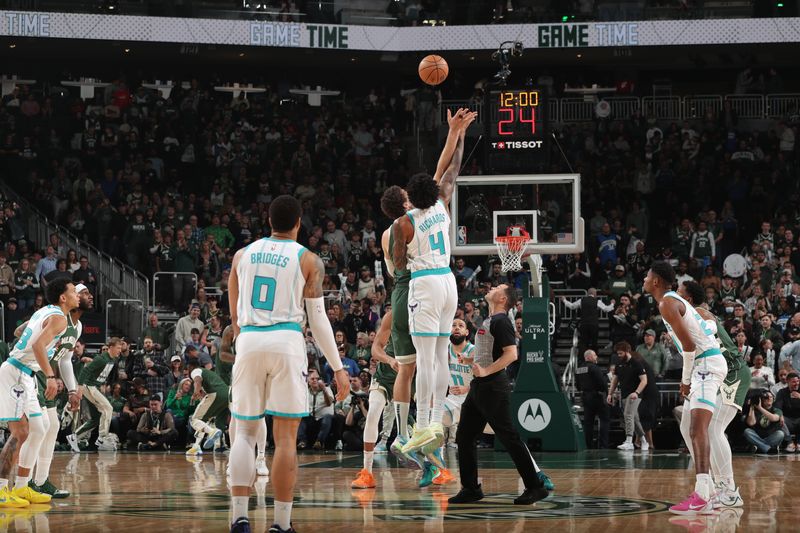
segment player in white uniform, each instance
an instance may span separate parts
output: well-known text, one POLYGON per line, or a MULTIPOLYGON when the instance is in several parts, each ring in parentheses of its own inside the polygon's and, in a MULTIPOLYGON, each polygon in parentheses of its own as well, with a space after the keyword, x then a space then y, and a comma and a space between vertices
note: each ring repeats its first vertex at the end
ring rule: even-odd
MULTIPOLYGON (((86 285, 80 283, 75 287, 79 297, 79 306, 70 312, 68 327, 56 346, 51 361, 58 364, 59 374, 67 389, 69 398, 70 410, 74 412, 79 411, 81 396, 74 372, 72 361, 75 345, 82 333, 82 326, 80 319, 83 313, 93 308, 93 297, 86 285)), ((43 494, 47 494, 56 499, 66 498, 71 494, 67 491, 56 487, 49 481, 49 473, 57 439, 60 423, 56 407, 47 402, 45 414, 49 423, 48 430, 45 436, 37 459, 35 476, 29 483, 32 489, 43 494)), ((23 333, 29 322, 25 322, 15 330, 15 335, 18 339, 23 333)), ((39 391, 40 407, 42 403, 43 391, 39 391)))
POLYGON ((450 380, 449 394, 446 399, 443 426, 448 429, 448 448, 451 442, 455 448, 455 435, 460 417, 461 406, 466 398, 473 377, 472 368, 474 345, 467 340, 468 330, 465 322, 460 319, 453 319, 450 339, 450 344, 448 348, 449 358, 450 380))
POLYGON ((302 326, 305 316, 302 303, 304 299, 310 329, 334 372, 338 401, 343 401, 350 392, 349 377, 341 362, 323 300, 322 285, 324 266, 319 257, 296 242, 303 212, 299 203, 293 196, 282 195, 272 201, 268 210, 272 236, 255 242, 235 254, 229 279, 229 301, 236 345, 236 359, 233 366, 231 414, 237 419, 236 434, 230 454, 232 512, 231 533, 250 533, 247 507, 251 486, 255 478, 255 450, 258 428, 266 414, 272 415, 276 449, 272 469, 275 498, 275 519, 270 533, 292 532, 291 512, 296 474, 296 436, 301 418, 308 415, 306 378, 307 362, 302 326))
POLYGON ((12 350, 7 361, 0 365, 0 419, 7 421, 11 436, 0 454, 0 463, 3 469, 0 473, 0 507, 23 507, 33 503, 48 503, 52 497, 34 491, 28 484, 44 438, 48 431, 49 420, 44 417, 39 403, 34 373, 43 369, 46 379, 45 398, 53 399, 57 392, 56 377, 50 365, 50 359, 55 353, 54 348, 67 328, 67 314, 80 303, 73 282, 62 278, 49 283, 45 291, 47 300, 50 304, 34 313, 24 331, 12 350), (13 492, 8 489, 9 472, 6 465, 18 464, 17 475, 13 492), (9 460, 8 453, 16 455, 18 449, 18 460, 9 460))
POLYGON ((714 487, 710 472, 710 453, 709 426, 716 407, 717 396, 727 372, 727 364, 722 354, 719 342, 704 320, 689 302, 671 290, 675 277, 674 269, 667 263, 659 260, 653 264, 644 281, 644 290, 654 296, 668 331, 676 346, 683 354, 684 363, 681 384, 681 392, 688 400, 689 415, 691 419, 691 443, 695 463, 696 477, 695 491, 684 501, 671 507, 670 512, 686 515, 709 514, 713 512, 712 497, 714 493, 714 487))
MULTIPOLYGON (((453 117, 448 113, 449 131, 447 144, 456 144, 450 162, 439 161, 439 168, 446 168, 440 175, 438 170, 433 180, 427 174, 418 174, 412 177, 406 189, 409 200, 414 208, 394 223, 393 261, 397 269, 410 268, 411 274, 408 302, 410 332, 417 354, 416 394, 417 398, 417 423, 413 436, 402 448, 403 454, 421 451, 427 454, 439 448, 443 442, 444 433, 442 424, 445 399, 450 378, 447 349, 452 320, 457 308, 457 289, 454 275, 450 269, 450 243, 448 238, 451 219, 448 208, 463 156, 463 140, 466 130, 477 115, 461 108, 453 117)), ((443 157, 449 152, 446 144, 443 157)))

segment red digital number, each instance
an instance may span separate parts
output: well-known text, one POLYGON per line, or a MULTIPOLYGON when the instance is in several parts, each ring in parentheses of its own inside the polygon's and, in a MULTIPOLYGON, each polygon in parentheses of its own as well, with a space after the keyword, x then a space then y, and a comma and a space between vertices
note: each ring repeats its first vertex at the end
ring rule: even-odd
POLYGON ((505 123, 506 124, 510 124, 514 122, 515 116, 513 108, 502 108, 498 109, 498 115, 504 113, 508 114, 508 120, 498 120, 497 128, 499 135, 513 135, 513 131, 504 131, 503 127, 505 123))
POLYGON ((519 108, 519 121, 523 123, 530 123, 531 129, 531 133, 534 134, 536 133, 535 116, 536 111, 534 107, 528 108, 519 108), (531 119, 525 119, 523 113, 525 109, 529 109, 531 113, 531 119))

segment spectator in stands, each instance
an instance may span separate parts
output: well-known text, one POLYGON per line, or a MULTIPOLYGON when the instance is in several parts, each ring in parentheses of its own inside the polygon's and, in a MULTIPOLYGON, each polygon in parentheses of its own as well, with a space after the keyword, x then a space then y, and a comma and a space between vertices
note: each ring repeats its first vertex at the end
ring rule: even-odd
POLYGON ((0 302, 6 305, 10 296, 12 295, 15 289, 14 280, 14 273, 12 268, 7 263, 6 253, 0 250, 0 302))
MULTIPOLYGON (((773 355, 768 365, 773 371, 778 357, 774 357, 774 353, 779 354, 784 344, 782 333, 773 325, 772 315, 766 314, 759 319, 759 323, 754 330, 754 334, 759 340, 759 344, 765 340, 770 341, 768 350, 774 350, 773 355)), ((765 355, 765 364, 767 361, 766 352, 767 348, 762 347, 761 355, 765 355)))
POLYGON ((145 381, 141 378, 133 378, 133 390, 128 394, 128 399, 123 408, 122 415, 120 421, 120 434, 127 438, 128 431, 138 426, 139 420, 141 416, 149 406, 150 394, 146 387, 145 381))
POLYGON ((636 286, 631 278, 627 276, 625 266, 621 265, 617 265, 615 268, 614 276, 606 282, 605 291, 613 300, 619 300, 623 294, 632 295, 636 294, 636 286))
POLYGON ((345 318, 343 322, 343 327, 348 344, 355 344, 357 333, 362 332, 367 333, 375 330, 375 326, 368 319, 363 312, 362 301, 355 299, 350 307, 350 311, 345 318))
POLYGON ((313 448, 319 450, 325 449, 332 425, 334 412, 334 396, 331 390, 315 371, 309 371, 308 378, 308 396, 309 416, 302 418, 298 431, 298 441, 297 448, 301 450, 306 449, 310 440, 316 435, 313 448))
POLYGON ((153 348, 158 351, 164 352, 168 352, 169 344, 169 336, 165 327, 160 324, 156 313, 150 313, 148 317, 148 325, 144 328, 140 342, 142 344, 145 337, 150 337, 153 342, 153 348))
MULTIPOLYGON (((337 348, 339 353, 340 358, 345 369, 347 369, 350 376, 354 377, 358 375, 360 371, 358 364, 352 359, 347 356, 347 348, 345 344, 338 344, 337 348)), ((333 376, 333 371, 328 363, 326 362, 323 367, 323 374, 327 382, 332 382, 333 376)))
POLYGON ((778 392, 775 396, 775 407, 781 411, 784 425, 786 452, 797 452, 797 443, 796 439, 800 430, 800 374, 792 372, 787 375, 787 386, 778 392))
POLYGON ((779 392, 784 389, 788 386, 787 380, 789 372, 788 369, 781 368, 777 374, 777 379, 775 384, 770 387, 770 391, 777 400, 779 392))
POLYGON ((353 398, 346 416, 342 440, 344 444, 344 450, 351 451, 358 451, 363 449, 363 433, 369 406, 368 395, 361 390, 350 395, 353 398))
POLYGON ((169 390, 166 402, 166 407, 172 414, 175 427, 178 433, 178 442, 182 445, 187 444, 188 428, 189 421, 196 405, 192 400, 192 392, 193 387, 191 378, 185 377, 178 382, 173 386, 169 390))
POLYGON ((628 306, 621 303, 616 308, 613 316, 609 318, 611 342, 615 344, 623 342, 630 344, 635 344, 639 326, 634 316, 632 316, 628 306))
POLYGON ((662 344, 655 342, 656 334, 653 329, 647 329, 644 333, 643 340, 645 341, 636 348, 636 352, 641 355, 651 368, 656 378, 663 378, 668 366, 669 355, 662 344))
POLYGON ((356 344, 353 358, 361 369, 369 367, 369 363, 371 356, 371 344, 369 341, 369 334, 360 331, 357 335, 356 344))
POLYGON ((169 371, 165 377, 166 385, 168 389, 173 387, 183 379, 186 377, 183 365, 183 360, 181 356, 176 354, 170 357, 169 371))
POLYGON ((83 283, 89 288, 91 293, 95 294, 96 285, 97 281, 95 272, 89 265, 88 256, 82 255, 79 259, 79 265, 77 269, 73 271, 72 278, 74 282, 83 283))
POLYGON ((619 235, 611 231, 611 227, 607 222, 602 225, 600 233, 596 236, 595 261, 598 265, 604 265, 609 262, 613 265, 618 264, 618 248, 621 244, 622 240, 619 235))
POLYGON ((196 303, 192 303, 190 309, 189 314, 179 319, 176 324, 175 331, 175 348, 178 353, 182 353, 188 343, 192 341, 191 334, 192 330, 196 329, 198 333, 203 329, 204 325, 199 318, 201 310, 201 306, 196 303))
POLYGON ((177 439, 178 435, 171 413, 162 409, 162 398, 154 393, 149 400, 149 408, 145 410, 139 420, 136 430, 130 430, 127 435, 129 450, 134 445, 140 450, 150 451, 155 450, 164 450, 177 439))
POLYGON ((753 365, 751 371, 752 379, 750 389, 757 390, 768 389, 775 383, 774 374, 771 368, 764 365, 764 355, 757 353, 753 358, 753 365))
POLYGON ((153 341, 150 337, 145 337, 142 345, 142 349, 134 353, 128 362, 128 367, 127 374, 133 378, 140 377, 145 381, 146 387, 151 395, 159 395, 160 398, 166 399, 166 377, 170 370, 165 361, 163 352, 155 349, 153 341))
POLYGON ((27 258, 23 258, 20 262, 14 277, 15 293, 20 311, 25 311, 32 307, 36 294, 40 287, 39 278, 31 271, 30 263, 27 258))
POLYGON ((46 286, 47 282, 45 278, 51 272, 56 271, 58 257, 57 257, 55 249, 51 246, 47 246, 46 250, 46 254, 38 263, 36 267, 35 274, 36 278, 42 286, 46 286))
POLYGON ((8 298, 4 312, 4 320, 5 334, 4 338, 11 342, 14 337, 14 332, 16 329, 23 321, 24 312, 18 308, 17 299, 13 297, 8 298))
MULTIPOLYGON (((611 301, 610 305, 605 304, 602 300, 597 297, 597 292, 595 288, 588 288, 587 295, 573 302, 568 301, 565 297, 562 297, 562 303, 567 307, 573 310, 577 308, 581 310, 579 327, 579 341, 580 349, 590 349, 595 351, 600 348, 597 346, 599 330, 600 310, 608 313, 614 310, 615 300, 611 301)), ((472 322, 476 330, 482 321, 482 317, 478 316, 476 320, 472 322)))
POLYGON ((751 402, 751 407, 746 417, 746 423, 747 427, 744 431, 744 435, 747 441, 756 448, 756 451, 765 454, 773 455, 778 453, 778 447, 784 441, 785 435, 782 429, 781 417, 784 413, 773 405, 774 398, 769 391, 762 390, 759 396, 747 401, 751 402))

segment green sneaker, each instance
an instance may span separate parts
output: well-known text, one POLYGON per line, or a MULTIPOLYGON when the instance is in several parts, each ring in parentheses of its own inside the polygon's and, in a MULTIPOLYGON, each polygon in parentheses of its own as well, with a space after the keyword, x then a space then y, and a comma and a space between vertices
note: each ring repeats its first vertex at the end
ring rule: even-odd
POLYGON ((536 474, 540 481, 542 481, 544 488, 549 491, 554 491, 554 485, 550 477, 542 471, 541 471, 536 474))
POLYGON ((56 488, 49 480, 49 477, 41 486, 37 486, 31 479, 29 482, 29 487, 38 492, 44 494, 50 495, 54 499, 61 499, 66 498, 70 496, 69 492, 65 490, 56 488))
POLYGON ((424 465, 423 473, 421 478, 419 482, 419 488, 423 488, 428 486, 432 484, 434 479, 440 475, 440 472, 438 468, 429 462, 426 461, 424 465))

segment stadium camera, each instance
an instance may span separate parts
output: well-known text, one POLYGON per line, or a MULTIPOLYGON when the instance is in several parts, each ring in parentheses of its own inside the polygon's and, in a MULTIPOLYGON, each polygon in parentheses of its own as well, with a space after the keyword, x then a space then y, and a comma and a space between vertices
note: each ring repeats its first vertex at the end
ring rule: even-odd
POLYGON ((521 57, 524 49, 523 43, 518 41, 507 41, 502 43, 496 51, 491 56, 492 60, 498 62, 500 66, 500 70, 494 76, 493 81, 495 85, 505 86, 508 78, 511 74, 510 63, 512 57, 521 57))

